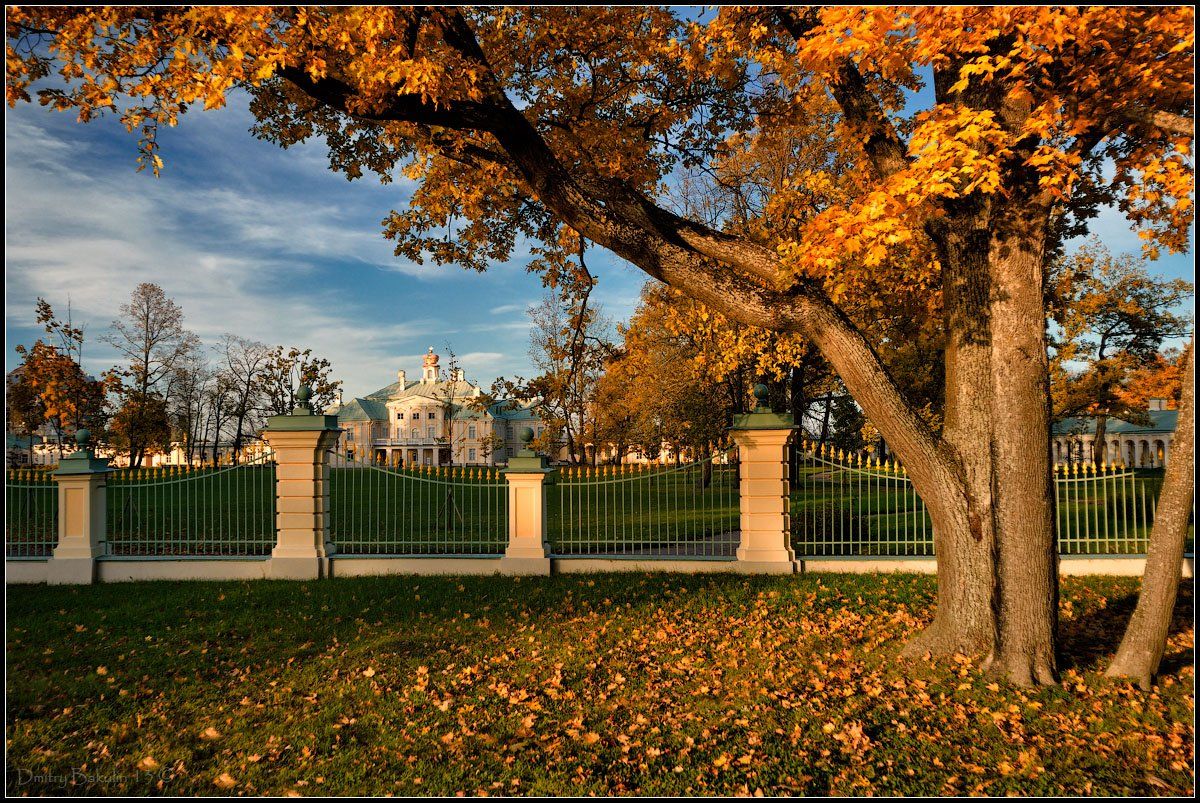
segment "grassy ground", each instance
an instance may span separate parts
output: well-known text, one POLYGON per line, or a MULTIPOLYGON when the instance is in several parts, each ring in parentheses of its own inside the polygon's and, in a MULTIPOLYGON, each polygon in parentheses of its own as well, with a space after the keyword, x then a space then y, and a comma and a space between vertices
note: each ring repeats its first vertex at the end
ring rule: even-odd
POLYGON ((1182 593, 1162 679, 1150 694, 1101 679, 1096 671, 1110 657, 1132 603, 1136 581, 1114 578, 1064 579, 1062 686, 1027 693, 993 684, 969 661, 897 667, 894 652, 930 615, 932 579, 914 576, 807 575, 790 577, 611 575, 540 578, 372 578, 306 582, 201 583, 9 588, 6 782, 9 793, 442 794, 958 794, 1189 794, 1194 787, 1193 613, 1190 583, 1182 593))

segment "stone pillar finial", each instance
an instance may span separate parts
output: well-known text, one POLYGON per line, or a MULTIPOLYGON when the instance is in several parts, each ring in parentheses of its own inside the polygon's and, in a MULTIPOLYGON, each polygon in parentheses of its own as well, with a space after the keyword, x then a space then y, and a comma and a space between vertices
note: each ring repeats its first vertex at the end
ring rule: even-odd
POLYGON ((768 404, 769 388, 764 383, 758 383, 754 385, 752 392, 756 400, 755 412, 771 413, 772 411, 768 404))
POLYGON ((312 388, 306 384, 302 384, 296 392, 297 405, 293 410, 293 415, 312 415, 312 405, 311 401, 313 394, 312 388))

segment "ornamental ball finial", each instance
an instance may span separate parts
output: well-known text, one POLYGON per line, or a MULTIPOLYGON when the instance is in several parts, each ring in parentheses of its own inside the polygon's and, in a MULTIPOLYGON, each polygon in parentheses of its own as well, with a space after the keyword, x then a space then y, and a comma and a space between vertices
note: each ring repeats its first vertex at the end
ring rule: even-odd
POLYGON ((757 401, 757 405, 761 407, 765 407, 769 393, 769 389, 764 383, 757 383, 753 388, 753 394, 757 401))
POLYGON ((91 434, 89 430, 85 428, 79 428, 75 434, 75 442, 80 449, 85 449, 87 446, 91 438, 91 434))
POLYGON ((302 404, 309 402, 311 400, 313 393, 312 388, 305 384, 306 385, 301 385, 297 392, 296 399, 302 404))
POLYGON ((519 433, 519 440, 527 446, 531 443, 534 437, 534 432, 532 428, 528 427, 523 427, 519 433))

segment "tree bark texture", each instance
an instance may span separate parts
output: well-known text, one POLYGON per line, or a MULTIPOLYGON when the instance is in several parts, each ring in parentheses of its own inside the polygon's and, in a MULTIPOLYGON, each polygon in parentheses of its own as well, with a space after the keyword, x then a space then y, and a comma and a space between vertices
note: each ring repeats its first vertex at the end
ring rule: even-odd
POLYGON ((1103 411, 1096 416, 1096 426, 1093 438, 1093 462, 1098 465, 1104 465, 1107 461, 1106 434, 1107 436, 1107 416, 1103 411))
POLYGON ((1192 515, 1194 495, 1194 335, 1182 365, 1183 388, 1177 429, 1156 510, 1139 599, 1113 662, 1106 671, 1106 676, 1130 678, 1147 690, 1158 669, 1165 650, 1178 589, 1189 519, 1192 515))
POLYGON ((964 653, 987 654, 994 648, 997 632, 994 612, 997 604, 993 552, 995 536, 991 502, 994 467, 990 443, 992 436, 992 403, 990 389, 991 330, 988 309, 989 292, 987 210, 982 205, 964 206, 958 210, 957 225, 940 225, 930 231, 943 266, 943 302, 947 337, 945 351, 945 412, 942 436, 962 467, 963 486, 954 523, 934 521, 935 552, 937 556, 938 602, 934 620, 928 629, 906 646, 905 655, 964 653))
POLYGON ((993 211, 989 260, 993 282, 990 307, 992 338, 990 393, 993 401, 992 458, 995 464, 993 498, 999 592, 998 630, 992 670, 1019 685, 1056 683, 1056 641, 1058 598, 1057 551, 1055 541, 1053 482, 1050 467, 1050 396, 1044 301, 1044 238, 1048 221, 1047 208, 1022 199, 1000 203, 993 211))

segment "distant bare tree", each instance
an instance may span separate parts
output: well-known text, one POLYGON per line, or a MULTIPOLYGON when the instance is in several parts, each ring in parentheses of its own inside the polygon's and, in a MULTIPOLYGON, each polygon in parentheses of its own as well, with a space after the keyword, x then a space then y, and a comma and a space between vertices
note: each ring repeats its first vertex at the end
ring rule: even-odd
POLYGON ((194 334, 183 329, 183 309, 166 295, 161 287, 152 283, 141 283, 132 292, 129 302, 120 308, 120 318, 112 322, 111 331, 104 337, 128 362, 121 388, 121 414, 126 423, 125 436, 128 446, 130 465, 137 468, 157 437, 151 437, 151 431, 158 432, 162 404, 169 404, 170 382, 176 366, 189 354, 198 349, 199 342, 194 334))
POLYGON ((270 348, 261 342, 253 341, 227 333, 221 340, 222 366, 220 372, 228 389, 230 405, 230 422, 232 426, 232 459, 236 463, 247 438, 254 436, 259 412, 262 406, 261 390, 258 379, 270 356, 270 348))

